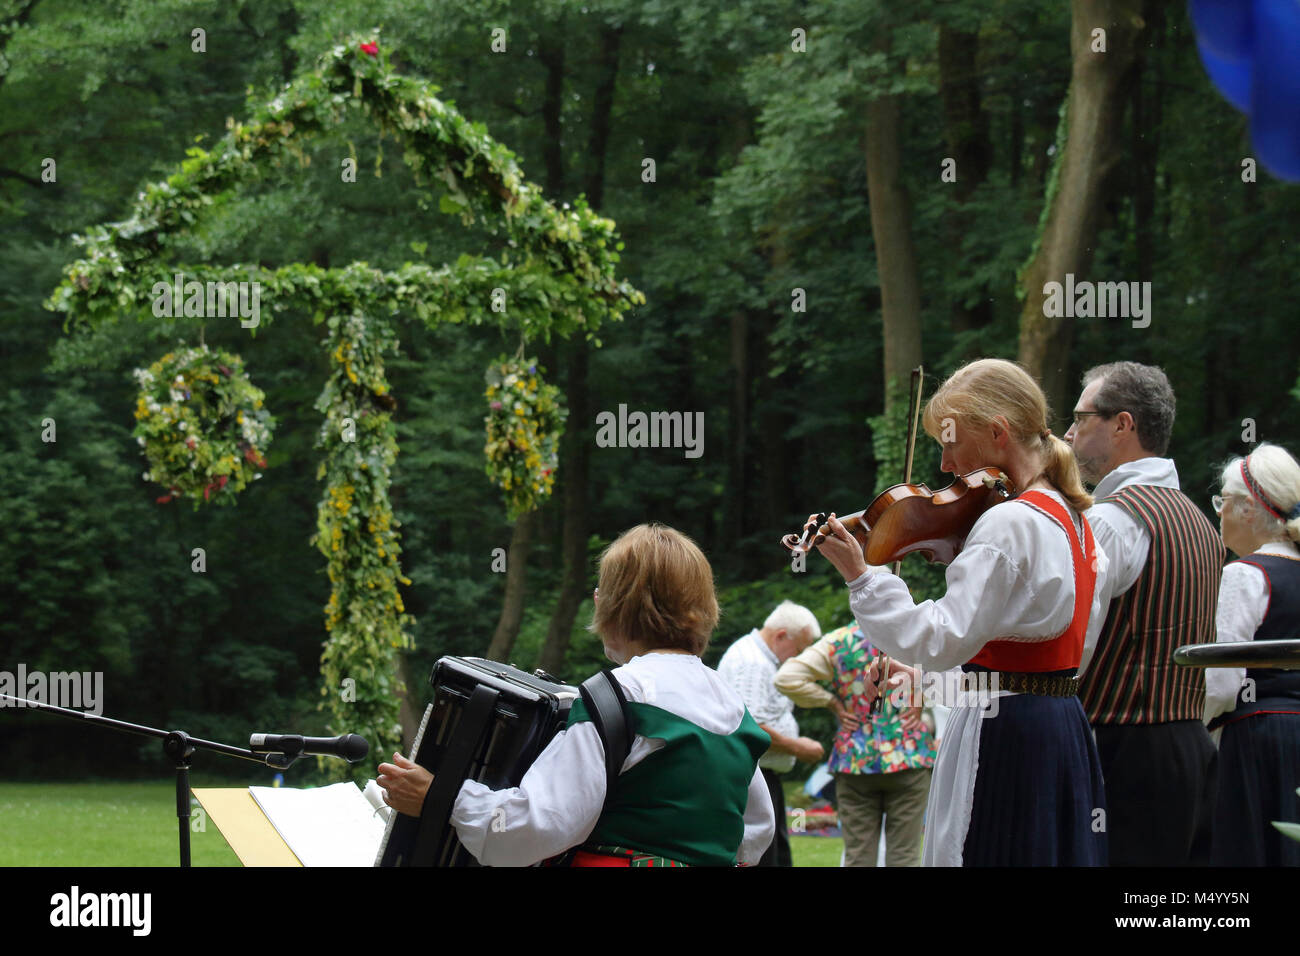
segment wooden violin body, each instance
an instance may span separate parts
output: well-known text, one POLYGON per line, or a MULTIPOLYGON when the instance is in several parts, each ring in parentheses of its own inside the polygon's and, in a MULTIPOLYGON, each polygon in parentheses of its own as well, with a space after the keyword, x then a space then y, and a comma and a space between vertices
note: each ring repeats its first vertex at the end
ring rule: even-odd
MULTIPOLYGON (((989 507, 1013 497, 1015 490, 1008 476, 997 468, 986 467, 962 476, 945 488, 933 493, 925 484, 899 484, 886 489, 865 510, 838 519, 862 546, 868 564, 882 567, 911 553, 920 553, 930 562, 950 564, 964 544, 966 537, 976 521, 989 507)), ((789 534, 781 540, 789 550, 808 552, 831 532, 824 513, 806 526, 801 535, 789 534)))

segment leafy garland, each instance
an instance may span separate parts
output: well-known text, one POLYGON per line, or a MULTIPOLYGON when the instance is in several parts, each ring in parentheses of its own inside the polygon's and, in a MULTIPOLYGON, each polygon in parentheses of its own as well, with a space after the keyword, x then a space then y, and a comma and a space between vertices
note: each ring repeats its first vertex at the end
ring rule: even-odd
POLYGON ((399 685, 392 659, 393 652, 414 646, 408 630, 416 622, 406 611, 397 586, 412 584, 401 572, 399 535, 388 492, 398 448, 391 410, 395 406, 384 373, 383 354, 397 352, 398 340, 388 324, 359 313, 329 319, 327 344, 332 370, 315 407, 325 414, 316 446, 325 452, 316 476, 325 481, 313 543, 325 557, 332 591, 325 609, 327 638, 321 660, 325 702, 343 711, 336 726, 381 743, 383 755, 391 742, 400 747, 401 729, 395 704, 399 685))
POLYGON ((398 536, 387 493, 397 449, 380 355, 398 346, 387 324, 390 318, 415 318, 432 327, 443 322, 496 323, 532 338, 583 333, 599 348, 598 328, 645 301, 644 295, 615 274, 622 246, 613 221, 595 214, 581 198, 558 209, 523 175, 512 152, 435 96, 437 86, 394 72, 376 32, 341 42, 266 102, 249 101, 249 120, 228 122, 228 132, 208 150, 192 147, 175 173, 142 189, 125 220, 95 226, 74 240, 82 251, 44 305, 64 315, 64 329, 98 328, 127 314, 150 319, 150 290, 181 272, 190 282, 260 282, 263 326, 279 313, 310 314, 318 324, 331 315, 327 342, 333 370, 317 405, 326 415, 320 443, 326 453, 319 475, 326 483, 314 542, 327 558, 332 588, 325 614, 328 636, 322 659, 324 701, 332 733, 355 732, 368 736, 377 754, 400 747, 395 648, 409 646, 408 624, 397 586, 411 583, 400 574, 398 536), (404 159, 419 183, 436 183, 445 190, 439 208, 486 229, 498 246, 493 255, 464 255, 448 264, 409 263, 388 272, 358 261, 334 270, 297 262, 272 269, 256 264, 177 263, 170 253, 177 237, 194 228, 223 195, 257 180, 265 171, 303 153, 298 141, 337 126, 349 108, 360 108, 404 146, 404 159), (342 687, 351 677, 353 698, 342 687))
POLYGON ((561 402, 559 389, 543 380, 534 359, 508 359, 503 355, 487 371, 489 412, 486 418, 486 471, 491 481, 503 490, 510 520, 537 508, 553 489, 555 472, 558 466, 558 446, 567 413, 561 402))
POLYGON ((244 372, 241 357, 223 352, 212 352, 205 345, 170 352, 147 368, 133 370, 140 387, 135 414, 137 421, 134 433, 150 466, 142 478, 159 483, 169 493, 156 499, 161 504, 176 498, 192 498, 196 511, 201 503, 227 504, 268 466, 264 458, 276 421, 263 407, 264 393, 252 384, 244 372))
POLYGON ((157 281, 170 284, 177 270, 198 281, 254 280, 262 284, 263 322, 280 312, 305 310, 320 314, 344 304, 378 316, 409 312, 426 323, 495 321, 520 328, 527 338, 595 332, 604 320, 616 320, 645 297, 614 272, 622 249, 613 221, 595 214, 581 198, 558 209, 524 178, 513 153, 434 95, 438 87, 393 71, 375 33, 337 46, 265 104, 251 102, 248 122, 231 122, 229 132, 208 150, 192 146, 177 172, 142 189, 126 220, 96 226, 74 239, 83 256, 65 267, 63 279, 45 305, 65 314, 65 329, 84 323, 93 326, 127 312, 148 318, 149 291, 157 281), (298 262, 272 270, 251 263, 226 267, 168 262, 173 233, 185 233, 201 220, 218 196, 257 179, 265 170, 301 153, 298 141, 338 125, 348 107, 360 107, 405 146, 404 158, 419 183, 435 180, 447 190, 439 206, 469 224, 478 222, 501 241, 499 256, 462 256, 452 265, 407 264, 389 273, 360 262, 335 270, 298 262), (506 310, 492 309, 495 289, 506 292, 506 310))

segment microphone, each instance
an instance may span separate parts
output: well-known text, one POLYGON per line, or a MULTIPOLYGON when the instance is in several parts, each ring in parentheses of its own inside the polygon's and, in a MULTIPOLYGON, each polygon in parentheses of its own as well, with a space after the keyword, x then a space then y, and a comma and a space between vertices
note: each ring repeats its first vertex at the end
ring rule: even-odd
POLYGON ((323 755, 340 757, 354 764, 365 758, 369 751, 368 741, 359 735, 347 734, 332 738, 305 737, 300 735, 251 734, 249 749, 258 753, 284 754, 288 756, 323 755))

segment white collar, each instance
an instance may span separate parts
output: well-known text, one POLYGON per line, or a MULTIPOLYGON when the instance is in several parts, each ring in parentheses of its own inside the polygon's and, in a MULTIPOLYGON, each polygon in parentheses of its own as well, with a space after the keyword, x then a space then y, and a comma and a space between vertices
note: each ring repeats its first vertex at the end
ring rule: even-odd
POLYGON ((758 629, 754 629, 748 635, 761 650, 767 659, 774 665, 780 666, 780 662, 773 650, 770 648, 758 629))
POLYGON ((1130 484, 1150 485, 1178 490, 1180 485, 1174 461, 1168 458, 1148 457, 1121 464, 1103 477, 1094 490, 1094 497, 1099 498, 1109 497, 1130 484))

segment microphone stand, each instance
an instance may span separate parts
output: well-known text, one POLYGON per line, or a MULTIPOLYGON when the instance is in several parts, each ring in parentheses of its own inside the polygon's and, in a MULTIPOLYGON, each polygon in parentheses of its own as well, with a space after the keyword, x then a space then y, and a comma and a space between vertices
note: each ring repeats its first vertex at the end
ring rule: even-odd
POLYGON ((182 731, 167 731, 0 693, 0 700, 13 702, 19 706, 45 711, 74 719, 80 719, 120 732, 160 738, 165 755, 174 762, 176 770, 176 807, 179 831, 180 867, 191 867, 189 819, 189 772, 192 756, 196 749, 204 749, 264 764, 275 769, 288 769, 302 754, 265 753, 259 754, 247 749, 193 737, 182 731))

